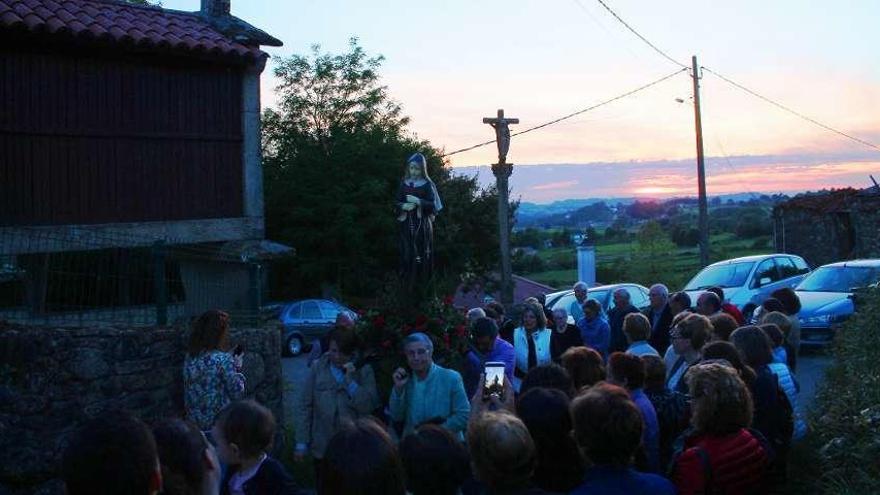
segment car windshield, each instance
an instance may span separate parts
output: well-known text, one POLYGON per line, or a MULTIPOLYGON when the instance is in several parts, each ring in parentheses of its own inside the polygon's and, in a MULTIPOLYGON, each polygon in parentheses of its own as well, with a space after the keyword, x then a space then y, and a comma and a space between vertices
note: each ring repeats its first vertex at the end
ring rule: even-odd
POLYGON ((754 266, 754 262, 741 262, 707 267, 695 276, 687 285, 684 290, 702 290, 716 286, 723 288, 739 287, 744 285, 749 274, 754 266))
POLYGON ((857 267, 838 266, 834 267, 821 267, 806 277, 796 289, 800 291, 817 292, 849 292, 854 289, 872 284, 880 280, 880 267, 857 267))

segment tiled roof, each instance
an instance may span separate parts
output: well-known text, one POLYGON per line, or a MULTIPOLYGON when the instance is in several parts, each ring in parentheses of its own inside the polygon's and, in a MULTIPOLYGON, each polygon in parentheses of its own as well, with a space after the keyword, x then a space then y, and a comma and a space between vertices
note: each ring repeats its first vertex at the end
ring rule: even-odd
MULTIPOLYGON (((484 297, 488 296, 500 301, 500 294, 498 290, 492 293, 486 293, 481 286, 471 287, 466 291, 464 285, 458 287, 453 302, 453 306, 464 309, 484 306, 484 297)), ((529 297, 536 297, 542 294, 547 294, 557 291, 557 289, 526 278, 513 274, 512 279, 514 286, 514 303, 519 303, 529 297)))
POLYGON ((214 28, 208 18, 200 14, 169 10, 150 6, 137 6, 111 0, 0 0, 0 31, 18 31, 62 39, 71 37, 85 40, 127 45, 139 48, 180 51, 198 55, 214 55, 256 59, 266 56, 259 48, 258 44, 281 44, 277 40, 231 16, 226 16, 240 27, 245 26, 258 35, 249 37, 240 33, 231 38, 214 28))

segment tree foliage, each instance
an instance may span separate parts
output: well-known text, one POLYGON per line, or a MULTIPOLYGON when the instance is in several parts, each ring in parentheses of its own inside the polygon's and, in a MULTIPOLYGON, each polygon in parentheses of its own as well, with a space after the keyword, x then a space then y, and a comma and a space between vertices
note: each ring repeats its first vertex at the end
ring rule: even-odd
POLYGON ((661 225, 655 221, 648 221, 642 225, 637 235, 637 247, 635 251, 632 267, 632 276, 640 280, 648 280, 657 281, 671 272, 675 261, 676 248, 661 225))
POLYGON ((372 296, 381 287, 385 278, 396 271, 398 260, 394 196, 408 156, 416 150, 426 155, 429 174, 436 184, 445 205, 434 225, 436 269, 440 276, 458 277, 464 272, 482 273, 495 265, 497 258, 496 192, 492 189, 481 190, 475 178, 452 175, 440 156, 441 152, 426 141, 414 139, 407 131, 408 119, 381 81, 378 73, 383 57, 369 57, 353 38, 347 54, 325 54, 315 45, 309 55, 294 55, 277 61, 279 110, 264 110, 263 121, 264 175, 267 237, 295 247, 298 256, 276 269, 272 283, 273 297, 312 296, 324 291, 339 295, 372 296))

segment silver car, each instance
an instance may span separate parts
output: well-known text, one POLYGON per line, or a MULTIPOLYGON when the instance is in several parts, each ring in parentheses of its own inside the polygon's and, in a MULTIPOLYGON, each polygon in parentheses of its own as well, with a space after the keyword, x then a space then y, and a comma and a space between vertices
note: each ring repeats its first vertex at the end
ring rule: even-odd
POLYGON ((788 254, 769 254, 743 257, 716 262, 706 267, 688 282, 684 289, 695 303, 698 296, 710 287, 717 286, 723 289, 726 300, 739 308, 748 322, 755 309, 763 303, 773 291, 784 287, 795 288, 810 271, 809 265, 801 257, 788 254))
MULTIPOLYGON (((613 296, 613 292, 621 288, 627 290, 630 296, 630 303, 641 311, 649 306, 648 289, 638 284, 630 283, 619 283, 588 288, 588 292, 587 299, 596 300, 606 313, 612 308, 613 296)), ((559 309, 564 309, 568 310, 570 306, 576 299, 573 290, 565 290, 546 295, 546 306, 552 310, 559 309)))
POLYGON ((347 313, 352 320, 357 320, 357 314, 351 310, 334 301, 321 299, 308 299, 294 302, 284 305, 281 310, 279 318, 283 326, 284 350, 285 354, 295 356, 306 350, 306 345, 314 340, 323 336, 333 328, 338 314, 342 312, 347 313))

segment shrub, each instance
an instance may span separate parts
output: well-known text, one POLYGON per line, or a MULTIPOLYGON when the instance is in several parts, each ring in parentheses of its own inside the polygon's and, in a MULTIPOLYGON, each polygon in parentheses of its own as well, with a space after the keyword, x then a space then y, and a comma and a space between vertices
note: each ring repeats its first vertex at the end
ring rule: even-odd
POLYGON ((880 378, 880 363, 875 354, 880 342, 880 290, 875 289, 860 296, 857 313, 839 331, 834 347, 834 361, 826 371, 826 377, 818 392, 808 417, 812 431, 806 440, 794 450, 791 493, 827 493, 831 494, 880 493, 880 378))

